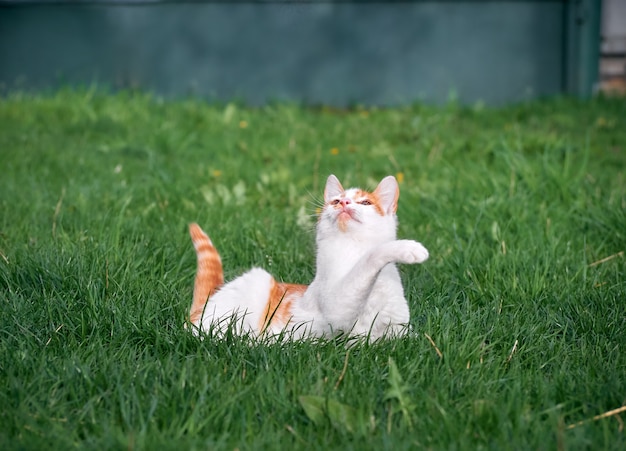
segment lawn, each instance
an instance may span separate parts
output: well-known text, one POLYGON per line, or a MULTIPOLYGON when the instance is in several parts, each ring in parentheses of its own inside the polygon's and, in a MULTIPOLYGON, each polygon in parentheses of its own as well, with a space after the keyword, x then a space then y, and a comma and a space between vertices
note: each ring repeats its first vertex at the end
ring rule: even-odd
POLYGON ((495 109, 481 105, 469 106, 331 109, 279 104, 250 109, 239 104, 210 105, 197 100, 167 101, 137 92, 108 94, 96 89, 58 91, 40 95, 14 94, 0 100, 0 449, 420 449, 625 449, 624 414, 610 413, 626 404, 626 106, 624 99, 549 99, 495 109), (192 290, 196 259, 185 227, 194 220, 208 231, 223 257, 227 280, 254 265, 268 269, 280 280, 305 284, 313 280, 315 216, 325 179, 334 172, 345 185, 372 188, 389 173, 400 180, 399 237, 421 240, 432 255, 426 264, 401 267, 414 330, 410 337, 348 348, 339 339, 253 345, 244 338, 197 340, 183 328, 192 290))

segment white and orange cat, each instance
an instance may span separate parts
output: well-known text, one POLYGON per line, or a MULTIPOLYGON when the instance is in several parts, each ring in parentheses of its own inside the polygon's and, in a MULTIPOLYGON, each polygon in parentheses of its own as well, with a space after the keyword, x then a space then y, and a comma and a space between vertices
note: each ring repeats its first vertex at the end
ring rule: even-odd
POLYGON ((266 270, 255 268, 224 285, 221 257, 209 238, 196 223, 189 226, 190 234, 196 250, 198 266, 189 318, 195 332, 214 330, 219 336, 229 327, 235 334, 248 334, 252 336, 273 336, 283 333, 292 338, 345 334, 374 340, 386 336, 400 336, 408 330, 409 310, 395 263, 411 264, 424 262, 429 256, 427 249, 417 241, 396 239, 397 218, 396 213, 399 191, 398 183, 392 175, 384 178, 372 193, 355 188, 345 190, 333 174, 327 178, 324 194, 324 204, 318 220, 316 237, 317 251, 315 278, 309 286, 278 282, 266 270))

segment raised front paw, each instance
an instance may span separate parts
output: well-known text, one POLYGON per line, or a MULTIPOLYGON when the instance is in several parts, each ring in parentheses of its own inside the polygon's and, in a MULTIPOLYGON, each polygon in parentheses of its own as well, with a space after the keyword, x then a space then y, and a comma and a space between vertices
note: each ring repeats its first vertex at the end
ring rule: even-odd
POLYGON ((397 246, 396 262, 400 263, 409 264, 422 263, 428 259, 429 255, 428 251, 421 243, 411 240, 399 240, 394 242, 397 246))

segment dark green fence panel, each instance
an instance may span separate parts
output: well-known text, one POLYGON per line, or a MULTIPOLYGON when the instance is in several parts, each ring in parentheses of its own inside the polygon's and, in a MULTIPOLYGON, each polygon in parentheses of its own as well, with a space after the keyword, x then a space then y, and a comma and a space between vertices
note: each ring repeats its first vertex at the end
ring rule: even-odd
POLYGON ((590 95, 597 77, 599 1, 474 1, 430 1, 396 2, 340 1, 278 2, 266 1, 236 2, 0 2, 0 83, 4 92, 17 89, 38 90, 66 84, 100 84, 114 88, 137 88, 168 96, 196 96, 219 100, 239 99, 254 105, 276 100, 335 105, 363 104, 392 105, 421 101, 441 103, 453 98, 465 103, 480 101, 497 104, 556 94, 590 95))

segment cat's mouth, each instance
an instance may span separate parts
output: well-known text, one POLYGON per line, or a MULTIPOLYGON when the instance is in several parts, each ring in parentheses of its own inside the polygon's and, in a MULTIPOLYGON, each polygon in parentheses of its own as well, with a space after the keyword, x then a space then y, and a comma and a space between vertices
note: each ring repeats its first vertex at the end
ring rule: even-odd
POLYGON ((337 216, 337 220, 340 230, 344 232, 346 231, 349 221, 353 220, 357 222, 360 222, 354 210, 346 209, 342 209, 337 216))
POLYGON ((338 216, 338 220, 341 221, 350 220, 348 219, 353 219, 352 213, 349 211, 343 210, 345 211, 340 212, 338 216))

